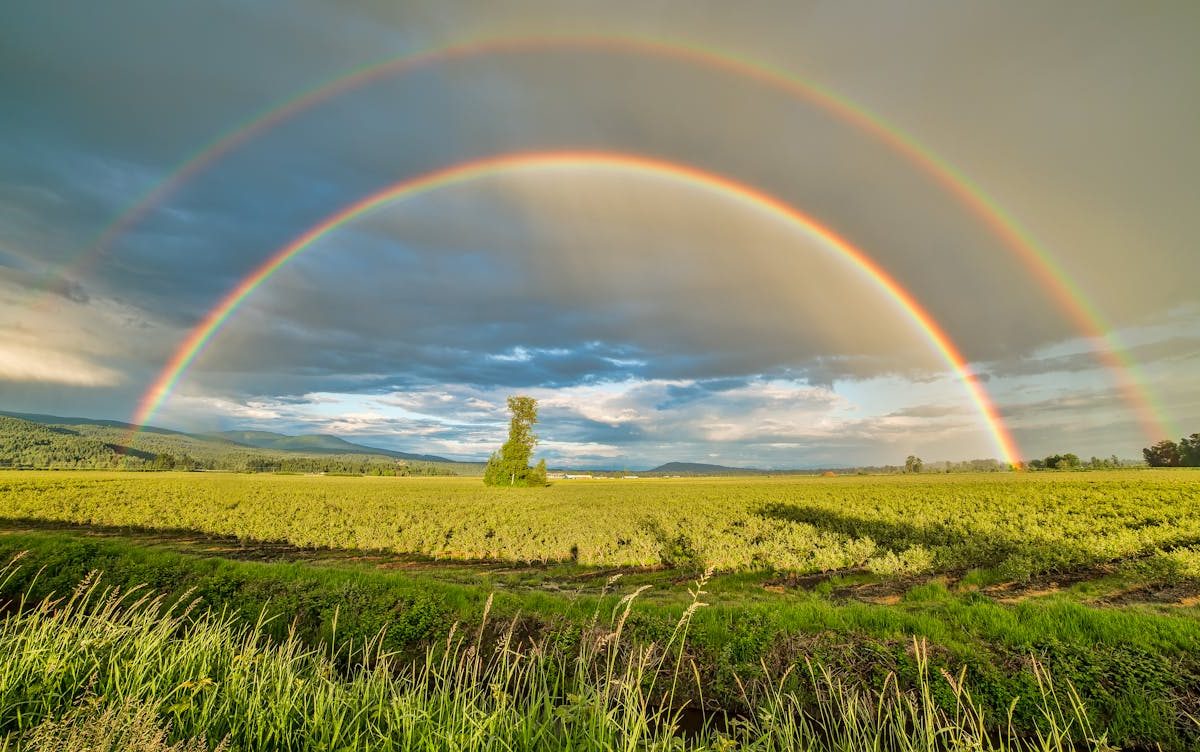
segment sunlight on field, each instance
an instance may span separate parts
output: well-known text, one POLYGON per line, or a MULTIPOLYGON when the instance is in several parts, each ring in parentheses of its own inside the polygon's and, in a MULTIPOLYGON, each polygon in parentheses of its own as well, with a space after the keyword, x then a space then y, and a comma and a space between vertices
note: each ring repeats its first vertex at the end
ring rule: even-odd
POLYGON ((947 569, 994 566, 1007 576, 1027 576, 1163 552, 1163 561, 1185 572, 1196 569, 1191 548, 1200 540, 1200 474, 1185 471, 887 477, 676 479, 562 481, 538 491, 486 488, 475 478, 364 478, 191 474, 11 473, 0 476, 4 516, 112 526, 183 529, 260 541, 285 541, 296 546, 377 549, 442 558, 538 562, 567 561, 596 566, 711 566, 722 571, 767 570, 804 573, 862 568, 881 575, 907 575, 947 569))

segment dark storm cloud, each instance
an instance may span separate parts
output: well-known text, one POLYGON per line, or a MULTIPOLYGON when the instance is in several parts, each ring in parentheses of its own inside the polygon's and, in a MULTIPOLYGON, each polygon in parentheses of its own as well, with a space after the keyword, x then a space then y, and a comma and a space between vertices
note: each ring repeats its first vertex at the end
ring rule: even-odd
POLYGON ((175 6, 144 0, 99 6, 86 2, 55 3, 17 2, 4 4, 3 23, 11 31, 1 53, 0 77, 14 121, 43 129, 48 137, 85 144, 95 150, 139 165, 168 162, 264 105, 264 97, 291 90, 384 50, 382 35, 363 26, 342 25, 343 34, 332 34, 320 23, 331 19, 322 7, 216 2, 198 6, 175 6))
MULTIPOLYGON (((769 132, 794 129, 795 107, 768 96, 742 94, 739 80, 700 74, 685 67, 624 60, 558 53, 551 67, 539 56, 518 56, 505 78, 503 65, 466 64, 444 76, 459 87, 451 94, 419 90, 412 92, 405 84, 373 86, 282 128, 278 133, 187 188, 176 212, 159 212, 122 243, 108 269, 122 293, 161 309, 209 299, 257 259, 336 206, 400 176, 448 158, 452 141, 462 151, 482 153, 558 145, 592 145, 648 152, 702 164, 773 188, 819 215, 855 228, 863 243, 885 256, 893 245, 911 267, 923 268, 930 258, 941 258, 937 268, 924 268, 911 284, 942 287, 942 278, 989 279, 985 289, 1016 287, 997 281, 1013 272, 999 263, 972 277, 959 267, 971 254, 949 253, 926 240, 933 232, 927 212, 918 242, 895 242, 914 214, 909 206, 891 212, 870 197, 872 193, 894 193, 911 179, 891 161, 891 176, 879 173, 881 154, 816 113, 801 112, 807 134, 802 146, 793 145, 803 174, 842 173, 839 184, 778 174, 779 155, 770 150, 738 150, 736 164, 722 165, 711 145, 783 141, 769 132), (745 98, 765 115, 752 119, 710 117, 713 101, 726 102, 732 97, 745 98), (347 112, 353 113, 354 140, 342 139, 347 112), (504 97, 487 96, 479 78, 504 92, 504 97), (421 151, 393 148, 419 138, 421 151)), ((975 307, 934 311, 963 321, 964 330, 975 316, 985 326, 996 320, 975 307)), ((969 342, 1004 342, 989 332, 969 342)), ((964 224, 948 212, 938 223, 964 224)), ((273 86, 274 78, 263 73, 262 86, 273 86)))
POLYGON ((255 294, 251 307, 290 327, 281 333, 241 312, 219 341, 225 369, 271 373, 279 367, 271 355, 298 352, 320 357, 336 341, 339 354, 375 360, 390 349, 421 346, 431 357, 396 359, 414 372, 439 368, 458 358, 470 369, 442 373, 442 380, 517 383, 560 383, 564 377, 625 372, 664 378, 736 376, 752 373, 788 373, 818 384, 895 372, 920 378, 934 361, 893 306, 838 260, 782 226, 757 227, 758 217, 670 186, 642 186, 607 176, 592 188, 577 190, 534 176, 463 196, 436 196, 379 215, 358 228, 326 238, 255 294), (632 206, 605 203, 612 190, 631 198, 632 206), (522 360, 503 357, 518 347, 539 354, 522 360), (871 355, 827 354, 848 346, 872 351, 871 355), (535 197, 536 222, 528 217, 521 199, 535 197), (689 216, 689 212, 713 215, 712 227, 689 216), (654 253, 645 253, 639 239, 654 243, 654 253), (669 204, 679 218, 662 213, 669 204), (713 304, 695 306, 707 296, 713 304))

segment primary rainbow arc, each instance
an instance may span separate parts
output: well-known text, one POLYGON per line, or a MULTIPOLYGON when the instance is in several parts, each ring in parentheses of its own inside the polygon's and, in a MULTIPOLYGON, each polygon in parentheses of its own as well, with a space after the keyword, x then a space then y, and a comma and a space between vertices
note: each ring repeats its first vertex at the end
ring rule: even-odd
POLYGON ((610 152, 567 151, 563 152, 517 152, 468 161, 400 181, 347 206, 318 223, 275 252, 220 300, 187 336, 140 400, 132 421, 137 428, 146 424, 167 398, 190 365, 247 297, 285 264, 321 237, 385 204, 470 180, 512 171, 551 168, 616 168, 639 174, 669 177, 744 202, 787 222, 819 240, 861 270, 915 322, 962 381, 1005 461, 1018 467, 1021 454, 992 401, 950 337, 919 302, 868 255, 825 226, 789 204, 758 189, 720 175, 689 166, 640 155, 610 152))

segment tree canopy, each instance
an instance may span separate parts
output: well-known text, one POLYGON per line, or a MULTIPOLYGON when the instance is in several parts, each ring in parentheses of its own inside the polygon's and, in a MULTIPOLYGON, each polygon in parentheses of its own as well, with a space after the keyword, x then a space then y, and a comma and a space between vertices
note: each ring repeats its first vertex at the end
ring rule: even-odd
POLYGON ((1075 469, 1081 467, 1082 463, 1079 457, 1073 453, 1049 455, 1043 459, 1038 459, 1032 460, 1029 464, 1030 468, 1037 470, 1045 469, 1054 470, 1075 469))
POLYGON ((1188 437, 1184 437, 1177 443, 1170 440, 1163 440, 1152 446, 1143 449, 1143 454, 1148 465, 1152 467, 1200 467, 1200 433, 1193 433, 1188 437))
POLYGON ((484 483, 488 485, 531 486, 544 486, 547 482, 547 471, 544 458, 534 468, 529 465, 537 439, 532 429, 537 420, 537 402, 535 398, 524 396, 509 396, 507 403, 511 416, 508 438, 499 451, 492 454, 487 463, 484 474, 484 483))

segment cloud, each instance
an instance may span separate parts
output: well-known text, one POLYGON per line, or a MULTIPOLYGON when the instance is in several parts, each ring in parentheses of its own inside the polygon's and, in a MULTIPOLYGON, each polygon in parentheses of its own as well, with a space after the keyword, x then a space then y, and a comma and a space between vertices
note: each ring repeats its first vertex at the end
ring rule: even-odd
POLYGON ((937 418, 962 415, 968 411, 962 406, 954 405, 926 404, 905 407, 888 413, 886 417, 893 418, 937 418))
POLYGON ((88 387, 116 385, 121 379, 119 373, 74 355, 49 349, 4 342, 0 342, 0 381, 16 381, 39 382, 88 387))
POLYGON ((613 170, 585 171, 568 191, 547 175, 534 174, 458 194, 435 196, 381 213, 349 236, 327 237, 263 285, 221 333, 192 374, 206 380, 205 372, 246 374, 246 389, 255 390, 255 373, 274 383, 280 370, 296 376, 309 368, 313 382, 294 385, 299 392, 328 387, 333 370, 401 379, 533 386, 634 374, 651 378, 716 378, 782 371, 828 385, 838 378, 862 378, 893 371, 922 376, 946 368, 892 302, 844 260, 796 230, 739 204, 671 181, 643 181, 613 170), (472 216, 489 221, 442 230, 443 244, 429 249, 411 247, 411 235, 456 216, 472 216), (489 233, 487 227, 526 227, 521 217, 534 204, 548 219, 531 234, 489 233), (870 351, 864 356, 837 355, 844 348, 870 351), (328 265, 336 259, 338 274, 331 278, 328 265), (605 203, 621 196, 620 207, 605 203))
MULTIPOLYGON (((139 310, 110 299, 94 299, 84 294, 70 293, 63 295, 49 294, 40 286, 30 286, 31 275, 23 271, 0 268, 0 318, 7 323, 0 332, 0 382, 20 382, 28 385, 49 384, 94 388, 121 385, 131 380, 127 360, 137 361, 141 354, 161 343, 155 336, 146 336, 147 321, 139 310)), ((111 393, 96 391, 99 399, 111 397, 111 393)))
MULTIPOLYGON (((1091 351, 1000 362, 989 366, 989 371, 992 376, 1008 377, 1077 372, 1111 367, 1091 351)), ((1174 336, 1168 338, 1124 348, 1119 354, 1122 359, 1134 363, 1149 364, 1164 361, 1180 361, 1200 357, 1200 337, 1190 336, 1174 336)))
MULTIPOLYGON (((1190 126, 1200 113, 1200 59, 1189 32, 1200 18, 1190 5, 1147 14, 1112 5, 1081 18, 1071 8, 917 6, 871 10, 839 3, 754 9, 720 5, 629 10, 614 5, 379 2, 289 5, 119 3, 68 13, 21 0, 0 7, 0 25, 15 32, 0 51, 6 117, 0 125, 0 299, 6 407, 50 411, 64 404, 108 417, 125 415, 194 324, 273 252, 332 212, 399 180, 455 162, 515 150, 589 148, 646 154, 712 171, 769 192, 839 232, 889 273, 942 325, 1034 447, 1056 432, 1110 447, 1131 412, 1115 394, 1106 405, 1102 372, 1054 289, 959 194, 874 137, 813 104, 727 70, 614 50, 535 50, 455 59, 374 81, 284 121, 196 172, 85 263, 75 263, 119 215, 217 137, 289 97, 372 61, 478 36, 571 33, 665 36, 765 63, 871 110, 961 172, 1024 231, 1111 326, 1171 415, 1194 415, 1197 339, 1184 324, 1158 325, 1197 301, 1199 215, 1191 209, 1200 158, 1190 126), (1088 410, 1111 425, 1077 433, 1088 410), (67 268, 67 279, 42 296, 46 278, 67 268)), ((640 452, 768 459, 890 456, 903 443, 952 456, 991 449, 930 341, 877 286, 821 242, 736 196, 627 170, 513 171, 396 202, 328 235, 256 290, 186 374, 165 415, 185 421, 256 421, 262 426, 319 427, 478 453, 502 429, 504 395, 524 389, 543 396, 557 451, 640 452)))
MULTIPOLYGON (((708 385, 696 382, 636 379, 524 391, 539 400, 539 454, 554 464, 635 467, 682 458, 692 459, 715 452, 728 460, 759 466, 797 466, 803 454, 836 463, 840 452, 877 447, 872 461, 887 462, 918 435, 922 446, 933 447, 941 440, 986 450, 977 440, 978 427, 973 419, 955 414, 946 419, 907 419, 855 415, 855 405, 825 388, 763 378, 753 378, 708 385), (667 397, 687 390, 691 398, 679 404, 667 397)), ((234 408, 212 400, 193 399, 195 415, 223 414, 241 426, 257 420, 270 429, 297 432, 329 432, 352 437, 369 444, 479 460, 504 441, 508 421, 504 391, 463 384, 441 384, 411 388, 383 395, 310 395, 303 401, 248 400, 234 408)), ((175 421, 188 419, 181 412, 189 400, 182 398, 170 410, 175 421)))

